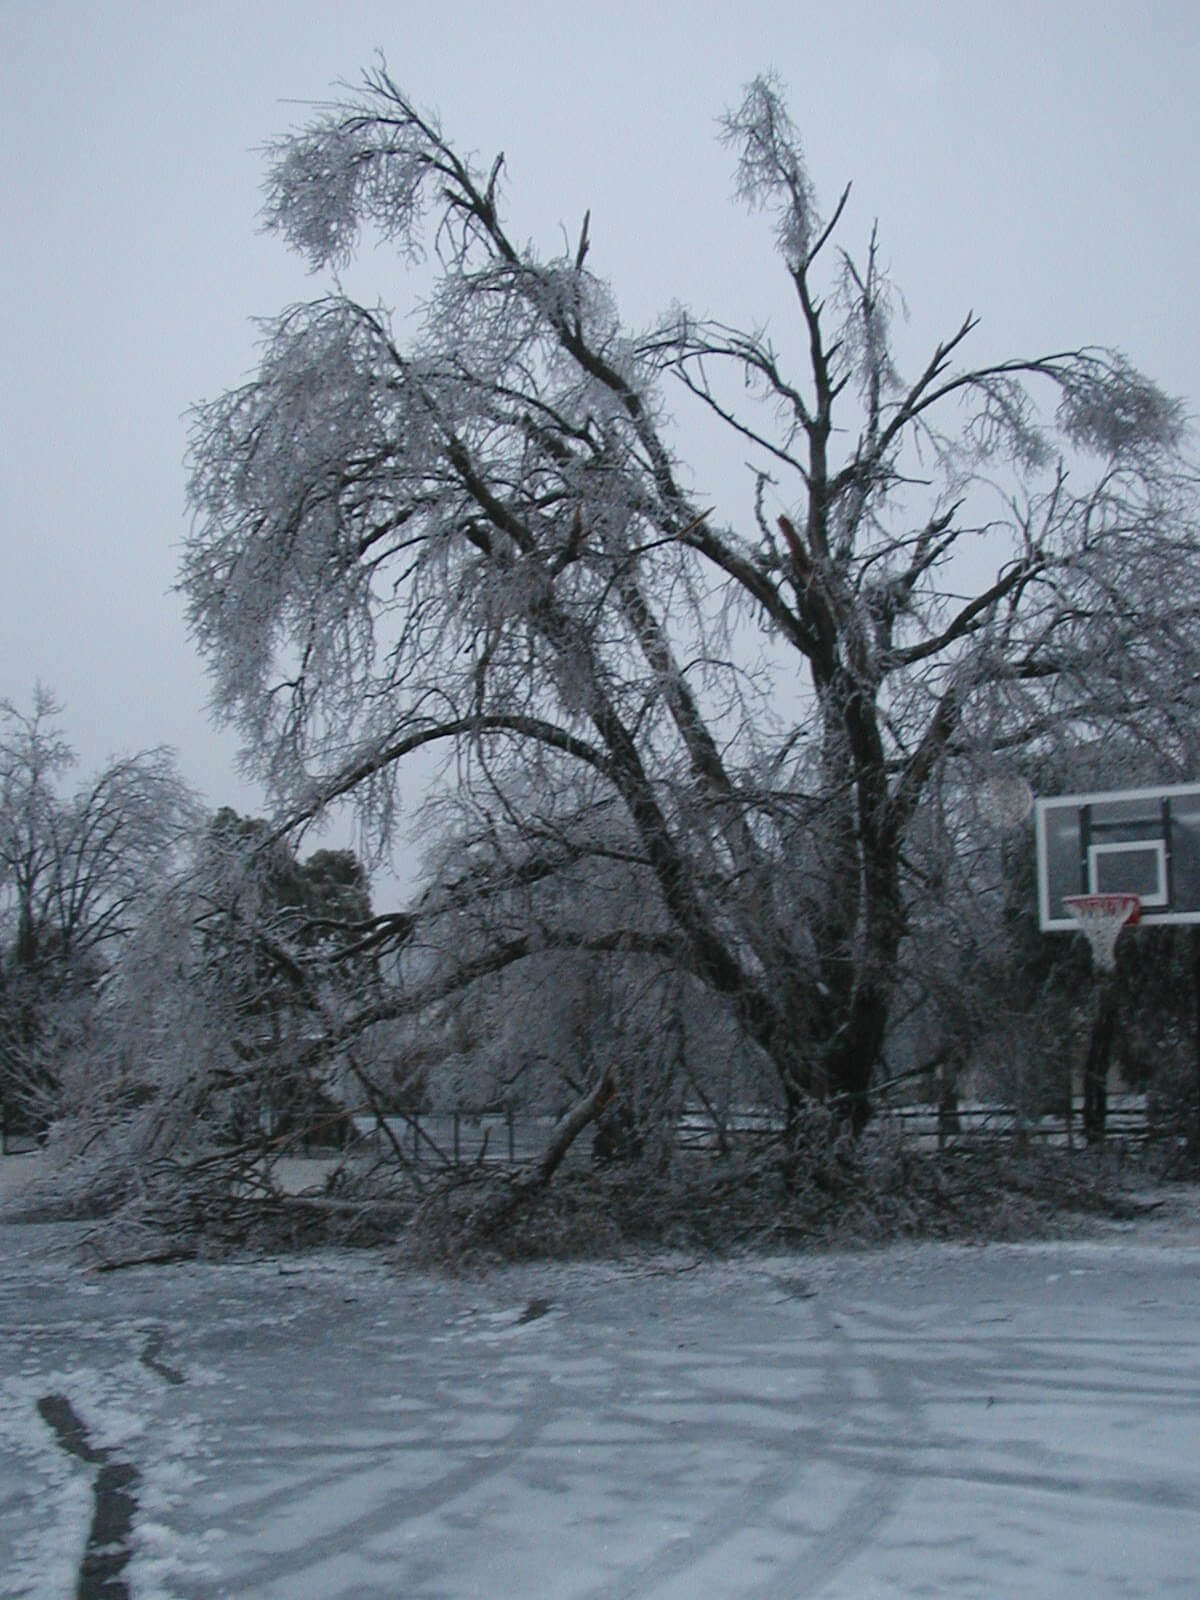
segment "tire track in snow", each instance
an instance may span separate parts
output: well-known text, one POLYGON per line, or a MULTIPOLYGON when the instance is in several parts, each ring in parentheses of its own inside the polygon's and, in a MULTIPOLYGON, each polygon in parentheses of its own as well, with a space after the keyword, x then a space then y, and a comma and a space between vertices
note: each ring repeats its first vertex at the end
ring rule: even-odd
MULTIPOLYGON (((891 1518, 907 1488, 908 1475, 901 1471, 902 1457, 898 1450, 880 1452, 867 1460, 847 1454, 846 1438, 856 1419, 852 1407, 841 1426, 814 1452, 810 1465, 818 1471, 823 1460, 863 1471, 866 1480, 825 1531, 811 1538, 801 1554, 771 1574, 770 1578, 743 1593, 742 1600, 800 1600, 815 1595, 844 1567, 872 1546, 878 1529, 891 1518)), ((927 1432, 913 1377, 905 1362, 892 1358, 872 1357, 841 1332, 842 1323, 834 1323, 858 1371, 868 1371, 876 1384, 880 1401, 890 1415, 896 1437, 904 1439, 906 1453, 917 1448, 927 1432)))
MULTIPOLYGON (((848 1356, 850 1348, 839 1323, 822 1305, 810 1303, 806 1310, 819 1329, 817 1339, 822 1352, 820 1384, 798 1402, 809 1414, 787 1433, 787 1456, 776 1453, 769 1463, 702 1517, 687 1534, 677 1536, 643 1561, 586 1590, 581 1600, 640 1600, 698 1567, 751 1526, 763 1524, 771 1508, 795 1490, 802 1478, 821 1460, 830 1442, 848 1427, 853 1398, 853 1375, 848 1356), (829 1423, 838 1419, 830 1435, 829 1423)), ((857 1496, 851 1507, 839 1517, 837 1528, 854 1526, 863 1509, 857 1496)), ((715 1415, 712 1426, 720 1428, 720 1396, 713 1396, 715 1415)), ((775 1595, 774 1582, 762 1591, 763 1597, 775 1595)), ((677 1383, 685 1376, 682 1369, 673 1375, 677 1383)), ((815 1543, 827 1541, 829 1534, 819 1536, 815 1543)))
MULTIPOLYGON (((498 1437, 463 1438, 441 1444, 446 1454, 459 1457, 458 1463, 422 1484, 405 1483, 371 1499, 364 1508, 342 1517, 335 1527, 323 1527, 319 1537, 287 1552, 275 1551, 261 1560, 249 1562, 238 1575, 247 1593, 257 1584, 299 1578, 342 1550, 360 1547, 379 1534, 389 1534, 405 1524, 436 1515, 495 1478, 513 1470, 538 1444, 545 1431, 562 1411, 562 1397, 547 1387, 530 1385, 523 1399, 496 1405, 509 1414, 509 1427, 498 1437)), ((369 1495, 391 1453, 379 1449, 365 1467, 339 1482, 343 1498, 352 1501, 356 1488, 369 1495)), ((323 1470, 290 1482, 285 1497, 292 1502, 324 1499, 329 1483, 323 1470)), ((414 1443, 432 1448, 439 1442, 435 1416, 421 1433, 404 1441, 411 1447, 414 1443)))

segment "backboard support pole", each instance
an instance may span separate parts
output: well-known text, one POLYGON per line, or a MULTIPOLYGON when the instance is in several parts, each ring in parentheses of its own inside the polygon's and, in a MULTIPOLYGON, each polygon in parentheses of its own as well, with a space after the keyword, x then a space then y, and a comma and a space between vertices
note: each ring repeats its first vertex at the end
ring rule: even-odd
POLYGON ((1116 949, 1119 936, 1124 926, 1137 922, 1140 912, 1140 899, 1135 893, 1082 895, 1065 897, 1064 904, 1088 940, 1091 950, 1096 992, 1092 1024, 1083 1072, 1083 1133, 1088 1146, 1103 1144, 1106 1130, 1108 1073, 1116 1027, 1117 1004, 1116 949))

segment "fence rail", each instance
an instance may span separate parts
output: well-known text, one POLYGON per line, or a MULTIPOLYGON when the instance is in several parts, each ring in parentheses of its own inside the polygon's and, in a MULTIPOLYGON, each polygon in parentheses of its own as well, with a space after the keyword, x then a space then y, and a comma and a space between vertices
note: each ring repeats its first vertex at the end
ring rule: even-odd
MULTIPOLYGON (((512 1112, 463 1110, 435 1113, 394 1114, 381 1119, 357 1114, 351 1120, 359 1142, 397 1148, 402 1158, 418 1165, 518 1164, 541 1157, 556 1122, 551 1116, 521 1117, 512 1112)), ((1068 1115, 1023 1116, 1013 1108, 998 1103, 964 1102, 951 1113, 929 1104, 886 1105, 877 1110, 874 1125, 895 1127, 920 1148, 960 1148, 1021 1140, 1066 1148, 1082 1142, 1082 1100, 1076 1099, 1068 1115)), ((676 1126, 676 1146, 680 1151, 705 1152, 767 1140, 783 1132, 782 1116, 772 1109, 750 1107, 731 1112, 719 1123, 699 1107, 684 1111, 676 1126)), ((1105 1136, 1116 1144, 1142 1144, 1154 1134, 1144 1094, 1118 1094, 1109 1097, 1105 1136)), ((37 1137, 0 1119, 0 1154, 24 1153, 38 1148, 37 1137)), ((321 1141, 299 1135, 296 1143, 303 1149, 318 1148, 321 1141)), ((583 1139, 578 1150, 590 1150, 590 1141, 583 1139)))
MULTIPOLYGON (((512 1113, 459 1111, 385 1116, 386 1133, 373 1116, 355 1116, 353 1125, 361 1139, 378 1143, 394 1141, 404 1158, 418 1164, 520 1163, 542 1155, 556 1121, 551 1117, 519 1117, 512 1113)), ((1022 1139, 1051 1146, 1069 1147, 1082 1141, 1082 1099, 1075 1099, 1069 1117, 1064 1113, 1031 1117, 999 1103, 964 1102, 952 1114, 926 1103, 884 1107, 877 1112, 874 1126, 895 1127, 921 1148, 965 1148, 1022 1139)), ((676 1125, 676 1145, 681 1151, 710 1152, 723 1146, 739 1147, 783 1133, 781 1114, 768 1108, 745 1108, 729 1114, 719 1125, 701 1109, 687 1109, 676 1125)), ((1115 1143, 1140 1144, 1152 1134, 1144 1094, 1110 1095, 1105 1136, 1115 1143)))
MULTIPOLYGON (((1083 1099, 1076 1096, 1069 1109, 1041 1115, 1023 1114, 1013 1107, 997 1103, 965 1102, 951 1111, 923 1104, 883 1107, 876 1113, 876 1123, 896 1126, 922 1148, 961 1147, 1018 1140, 1067 1148, 1083 1141, 1083 1099)), ((1145 1094, 1123 1093, 1109 1096, 1105 1124, 1105 1140, 1128 1145, 1144 1143, 1153 1133, 1145 1094)))
POLYGON ((395 1145, 405 1158, 417 1164, 472 1164, 480 1161, 513 1163, 534 1159, 542 1153, 554 1124, 553 1118, 519 1118, 511 1112, 481 1113, 455 1111, 444 1113, 418 1113, 377 1117, 356 1115, 352 1120, 360 1140, 395 1145))

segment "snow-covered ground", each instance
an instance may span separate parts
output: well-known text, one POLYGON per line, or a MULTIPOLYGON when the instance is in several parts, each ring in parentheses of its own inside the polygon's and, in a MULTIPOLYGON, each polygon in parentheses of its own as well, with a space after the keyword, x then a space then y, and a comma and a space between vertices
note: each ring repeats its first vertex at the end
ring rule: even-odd
POLYGON ((679 1260, 518 1268, 458 1279, 397 1270, 383 1255, 323 1252, 307 1258, 84 1272, 69 1247, 77 1226, 0 1226, 0 1595, 46 1600, 75 1596, 102 1474, 132 1468, 132 1558, 102 1594, 194 1600, 458 1600, 470 1596, 587 1600, 927 1596, 1195 1596, 1200 1590, 1200 1234, 1195 1204, 1072 1242, 979 1248, 939 1245, 707 1264, 679 1260), (66 1449, 45 1399, 79 1422, 92 1460, 66 1449))

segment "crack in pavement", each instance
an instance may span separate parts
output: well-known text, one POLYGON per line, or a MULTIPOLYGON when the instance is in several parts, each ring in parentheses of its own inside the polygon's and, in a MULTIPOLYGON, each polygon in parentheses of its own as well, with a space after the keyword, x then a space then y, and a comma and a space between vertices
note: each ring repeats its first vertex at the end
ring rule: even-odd
POLYGON ((176 1368, 159 1359, 167 1337, 161 1330, 156 1330, 148 1338, 139 1358, 143 1365, 166 1382, 173 1385, 182 1385, 185 1381, 183 1374, 176 1368))
POLYGON ((142 1478, 133 1464, 111 1460, 111 1451, 92 1445, 84 1423, 65 1396, 51 1393, 36 1401, 38 1413, 53 1432, 61 1448, 87 1464, 100 1466, 94 1484, 94 1510, 76 1590, 76 1600, 129 1600, 130 1589, 122 1575, 132 1555, 130 1543, 137 1506, 136 1492, 142 1478))

